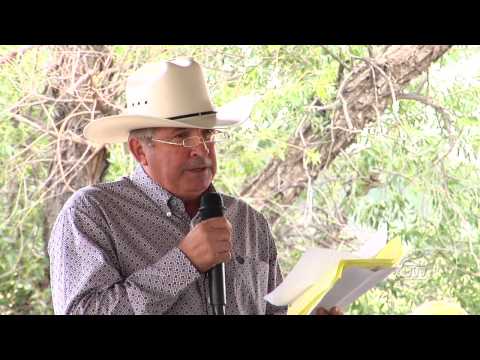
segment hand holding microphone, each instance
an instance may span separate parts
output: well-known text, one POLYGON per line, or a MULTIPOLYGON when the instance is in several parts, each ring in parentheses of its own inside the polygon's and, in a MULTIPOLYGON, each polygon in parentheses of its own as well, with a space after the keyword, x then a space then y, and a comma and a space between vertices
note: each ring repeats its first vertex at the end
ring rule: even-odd
POLYGON ((217 217, 202 221, 195 226, 180 243, 179 247, 185 254, 196 268, 201 272, 206 272, 214 266, 222 262, 229 261, 231 257, 232 244, 231 239, 231 225, 225 217, 217 217))
POLYGON ((207 193, 202 196, 199 212, 202 222, 198 224, 194 228, 179 245, 179 247, 196 267, 200 272, 208 271, 209 289, 209 297, 214 315, 225 315, 226 297, 225 274, 225 266, 224 261, 230 260, 232 247, 231 236, 232 228, 227 219, 223 217, 223 211, 224 209, 222 199, 218 193, 207 193))

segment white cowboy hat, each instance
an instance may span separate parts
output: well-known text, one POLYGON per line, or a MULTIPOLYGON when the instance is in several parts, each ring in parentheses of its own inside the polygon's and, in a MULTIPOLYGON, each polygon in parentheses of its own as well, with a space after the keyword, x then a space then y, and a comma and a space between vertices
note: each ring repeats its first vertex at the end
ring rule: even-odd
POLYGON ((126 88, 127 110, 125 114, 106 117, 92 121, 83 129, 84 136, 91 142, 100 144, 124 142, 128 140, 129 131, 136 129, 159 127, 203 128, 208 129, 223 128, 237 125, 248 119, 254 105, 258 100, 259 96, 245 96, 231 102, 218 109, 212 106, 201 66, 191 58, 180 58, 151 64, 146 64, 128 78, 126 88))

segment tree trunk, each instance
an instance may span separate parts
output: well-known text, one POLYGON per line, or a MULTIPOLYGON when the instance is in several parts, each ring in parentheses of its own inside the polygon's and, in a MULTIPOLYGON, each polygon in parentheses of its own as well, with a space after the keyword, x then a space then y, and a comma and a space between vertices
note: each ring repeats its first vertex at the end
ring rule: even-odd
POLYGON ((82 137, 82 131, 87 122, 95 118, 117 114, 119 110, 106 104, 102 87, 111 79, 112 73, 108 71, 112 69, 113 63, 109 47, 102 46, 57 46, 52 49, 53 57, 53 62, 48 75, 49 80, 44 92, 52 101, 51 119, 58 133, 56 142, 56 156, 50 167, 49 179, 46 184, 49 193, 44 204, 44 237, 46 246, 56 218, 67 199, 78 189, 87 185, 96 183, 101 181, 108 167, 106 148, 94 149, 82 137))
POLYGON ((392 102, 396 94, 400 92, 414 79, 428 69, 431 64, 442 56, 452 46, 444 45, 414 45, 410 46, 391 46, 382 54, 373 59, 358 59, 361 63, 353 68, 352 72, 344 78, 339 88, 337 98, 333 106, 333 112, 330 125, 319 136, 310 123, 304 126, 290 142, 296 146, 288 149, 284 161, 277 158, 270 161, 265 170, 241 191, 241 196, 266 215, 272 226, 281 215, 282 206, 289 205, 306 189, 308 183, 316 179, 322 170, 328 166, 340 152, 344 150, 355 141, 357 132, 378 118, 392 102), (314 142, 321 145, 313 147, 320 153, 320 161, 314 166, 304 163, 304 149, 314 142))

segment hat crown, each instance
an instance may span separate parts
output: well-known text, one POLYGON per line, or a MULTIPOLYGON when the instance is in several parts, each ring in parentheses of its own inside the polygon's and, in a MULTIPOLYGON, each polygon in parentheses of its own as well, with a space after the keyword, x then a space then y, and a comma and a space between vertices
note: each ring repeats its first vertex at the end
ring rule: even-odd
POLYGON ((178 58, 173 60, 146 64, 128 78, 126 88, 127 110, 128 115, 139 115, 166 118, 204 112, 213 111, 213 107, 209 97, 208 91, 201 66, 191 58, 178 58))
POLYGON ((94 120, 87 124, 83 131, 86 138, 96 144, 115 143, 127 141, 130 131, 137 129, 166 127, 214 129, 230 127, 241 123, 247 120, 254 104, 258 101, 259 97, 255 96, 243 96, 228 103, 217 109, 213 108, 205 81, 202 67, 191 58, 182 57, 172 60, 146 64, 129 76, 126 88, 127 109, 125 113, 94 120))

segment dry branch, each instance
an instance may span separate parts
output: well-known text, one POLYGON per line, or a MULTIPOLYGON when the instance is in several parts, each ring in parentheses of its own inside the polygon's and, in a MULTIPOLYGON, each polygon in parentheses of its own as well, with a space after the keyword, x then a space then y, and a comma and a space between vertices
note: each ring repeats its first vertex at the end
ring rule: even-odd
MULTIPOLYGON (((321 107, 326 110, 332 110, 331 123, 321 138, 316 134, 310 124, 304 126, 301 134, 288 141, 299 147, 305 143, 311 147, 311 143, 319 143, 315 148, 319 151, 321 158, 317 165, 309 165, 308 172, 304 171, 303 152, 296 147, 289 147, 284 161, 275 158, 266 166, 265 170, 250 183, 246 185, 240 194, 260 211, 267 206, 279 208, 283 205, 291 204, 308 186, 309 182, 317 178, 320 172, 324 169, 343 151, 355 142, 356 135, 370 123, 375 121, 385 110, 402 90, 414 79, 427 70, 431 64, 442 56, 451 47, 447 45, 414 45, 410 46, 389 46, 384 52, 373 59, 365 59, 358 65, 344 78, 337 95, 337 100, 334 104, 321 107), (283 174, 279 181, 278 174, 283 174)), ((281 215, 277 212, 265 211, 271 223, 275 222, 281 215)))

